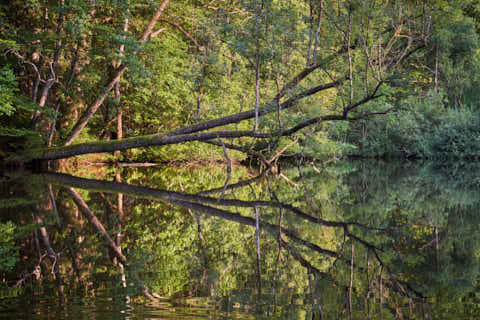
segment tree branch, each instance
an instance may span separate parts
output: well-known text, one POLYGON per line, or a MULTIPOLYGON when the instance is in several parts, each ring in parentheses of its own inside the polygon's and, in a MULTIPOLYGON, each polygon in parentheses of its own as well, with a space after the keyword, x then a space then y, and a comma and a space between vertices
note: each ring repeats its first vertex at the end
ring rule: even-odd
MULTIPOLYGON (((120 80, 123 74, 127 68, 127 64, 122 64, 124 65, 119 66, 105 87, 103 91, 91 105, 87 109, 83 116, 78 120, 65 142, 65 146, 69 146, 79 135, 80 133, 87 124, 92 116, 96 113, 98 109, 103 103, 106 98, 120 80)), ((169 1, 170 0, 164 0, 160 6, 156 11, 154 16, 151 20, 146 29, 140 41, 139 40, 140 45, 145 44, 150 38, 150 36, 154 27, 164 10, 169 1)), ((133 54, 137 54, 140 49, 136 49, 133 54)))

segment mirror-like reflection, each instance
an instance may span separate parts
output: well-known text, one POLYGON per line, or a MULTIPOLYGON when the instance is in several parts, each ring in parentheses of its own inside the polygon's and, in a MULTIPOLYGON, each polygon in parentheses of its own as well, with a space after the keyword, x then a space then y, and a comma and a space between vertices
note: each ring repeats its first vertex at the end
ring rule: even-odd
POLYGON ((50 172, 32 174, 20 173, 6 174, 1 179, 0 271, 3 281, 0 303, 1 317, 67 318, 71 319, 110 318, 237 318, 334 319, 409 319, 476 318, 480 314, 478 285, 480 245, 478 209, 480 180, 477 166, 463 164, 436 166, 429 164, 366 162, 342 162, 328 168, 317 164, 292 165, 276 175, 248 173, 242 166, 232 171, 230 180, 222 168, 107 168, 75 176, 50 172))

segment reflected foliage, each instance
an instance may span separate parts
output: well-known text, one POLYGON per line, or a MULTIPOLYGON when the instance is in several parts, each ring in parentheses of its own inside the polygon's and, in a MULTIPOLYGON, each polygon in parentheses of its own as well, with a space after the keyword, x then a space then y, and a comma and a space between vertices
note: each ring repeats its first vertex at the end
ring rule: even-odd
MULTIPOLYGON (((233 170, 229 188, 223 188, 226 173, 222 168, 186 167, 174 170, 167 167, 115 170, 105 170, 103 179, 82 178, 58 173, 41 173, 3 179, 3 193, 30 199, 24 203, 2 207, 2 236, 8 237, 0 249, 19 250, 19 256, 2 271, 4 280, 3 296, 22 301, 34 294, 59 298, 59 305, 86 308, 87 301, 97 301, 100 314, 107 307, 100 301, 110 301, 113 309, 127 308, 136 316, 146 318, 177 316, 188 318, 183 308, 188 306, 198 318, 225 317, 356 319, 365 318, 389 319, 394 318, 475 318, 479 315, 478 295, 479 259, 480 252, 478 178, 476 165, 447 164, 391 163, 373 162, 341 162, 329 167, 311 163, 284 168, 279 175, 264 174, 245 185, 236 183, 250 175, 242 166, 233 170), (159 315, 140 308, 146 301, 159 315), (256 239, 256 215, 258 219, 259 243, 256 239), (21 237, 17 236, 19 228, 27 229, 21 237)), ((34 306, 42 310, 42 301, 34 306)))

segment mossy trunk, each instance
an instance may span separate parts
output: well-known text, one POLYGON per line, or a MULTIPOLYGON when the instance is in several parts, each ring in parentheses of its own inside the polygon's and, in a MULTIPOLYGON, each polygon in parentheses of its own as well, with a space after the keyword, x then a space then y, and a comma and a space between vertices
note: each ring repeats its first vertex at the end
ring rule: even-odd
POLYGON ((250 131, 216 131, 214 132, 202 132, 190 134, 171 136, 160 135, 156 134, 102 142, 92 142, 60 147, 37 149, 27 152, 20 156, 18 160, 22 161, 51 160, 62 159, 84 154, 99 153, 104 153, 144 147, 159 146, 195 141, 203 141, 220 138, 227 138, 250 137, 265 138, 269 136, 265 134, 256 134, 250 131))
MULTIPOLYGON (((91 142, 52 148, 40 148, 25 153, 19 157, 21 161, 42 160, 52 160, 61 159, 84 154, 114 152, 134 148, 157 146, 182 143, 192 141, 205 141, 220 138, 235 138, 244 137, 267 138, 271 135, 266 134, 256 133, 249 131, 216 131, 204 132, 207 130, 253 118, 256 114, 254 109, 227 116, 218 118, 193 125, 181 128, 165 134, 156 134, 104 142, 91 142)), ((339 82, 334 82, 320 85, 305 91, 285 101, 281 106, 282 110, 292 107, 298 100, 312 95, 320 91, 335 87, 339 82)), ((276 111, 275 106, 269 105, 258 110, 258 115, 260 116, 276 111)))

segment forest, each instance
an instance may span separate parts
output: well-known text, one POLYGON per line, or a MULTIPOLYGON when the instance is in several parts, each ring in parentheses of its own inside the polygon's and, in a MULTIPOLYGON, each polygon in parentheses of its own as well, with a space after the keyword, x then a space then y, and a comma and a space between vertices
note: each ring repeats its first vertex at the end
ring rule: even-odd
MULTIPOLYGON (((478 234, 480 135, 480 8, 479 0, 11 0, 0 4, 0 312, 20 318, 29 312, 75 319, 91 318, 91 311, 106 319, 126 310, 121 320, 140 312, 144 319, 156 318, 140 307, 146 303, 165 312, 186 307, 250 313, 253 309, 257 318, 307 319, 476 319, 480 314, 480 238, 478 234), (42 304, 43 297, 56 298, 56 304, 42 304), (78 312, 68 306, 86 302, 78 312)), ((160 314, 166 318, 190 318, 184 314, 160 314)))
POLYGON ((343 156, 378 157, 452 158, 476 159, 479 155, 478 112, 478 39, 480 6, 477 1, 244 1, 65 1, 33 1, 12 1, 1 7, 0 72, 1 87, 0 122, 1 156, 4 162, 61 159, 83 154, 117 152, 115 157, 125 161, 165 161, 223 157, 222 147, 234 151, 234 158, 267 159, 280 152, 282 156, 306 156, 322 159, 343 156))

